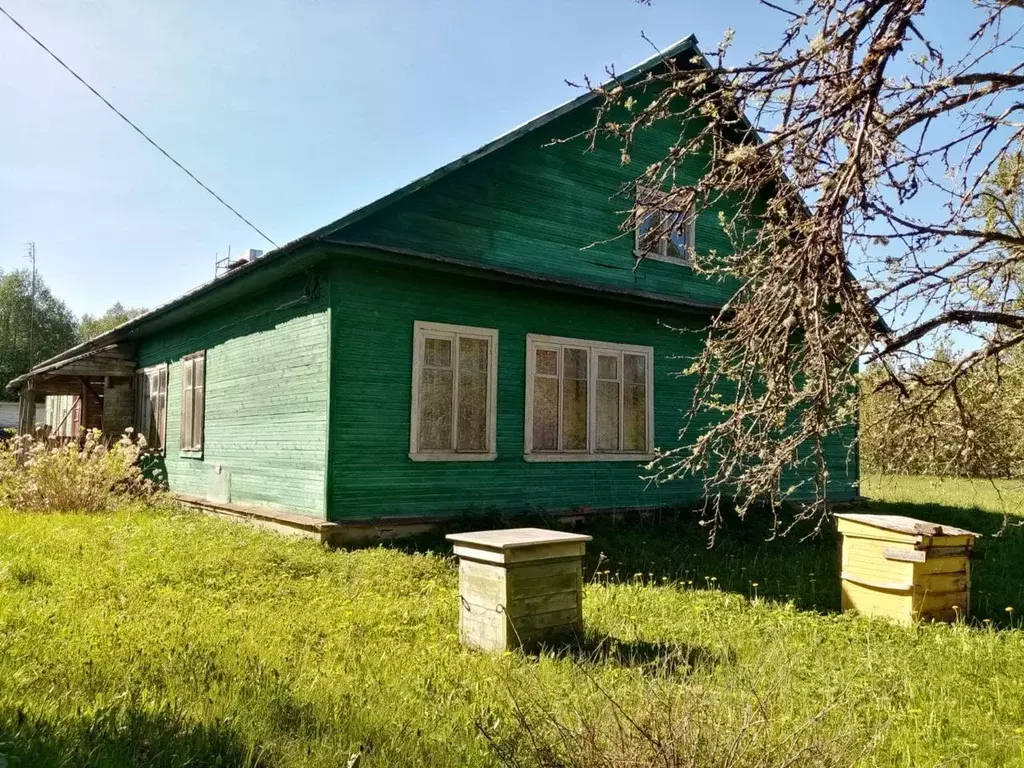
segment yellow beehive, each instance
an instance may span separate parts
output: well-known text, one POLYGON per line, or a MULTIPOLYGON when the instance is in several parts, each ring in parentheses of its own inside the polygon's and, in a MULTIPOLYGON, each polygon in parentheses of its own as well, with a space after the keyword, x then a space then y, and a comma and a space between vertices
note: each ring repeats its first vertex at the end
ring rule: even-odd
POLYGON ((838 514, 838 528, 841 538, 841 557, 842 611, 854 610, 863 615, 888 617, 905 624, 918 620, 931 621, 954 621, 968 614, 970 594, 970 563, 975 541, 981 534, 950 526, 940 525, 901 516, 862 514, 838 514))

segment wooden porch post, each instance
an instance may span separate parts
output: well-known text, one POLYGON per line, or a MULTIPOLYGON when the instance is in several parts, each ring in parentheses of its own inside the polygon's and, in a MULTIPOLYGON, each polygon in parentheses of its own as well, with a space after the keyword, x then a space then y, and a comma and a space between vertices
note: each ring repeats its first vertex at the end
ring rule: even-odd
POLYGON ((18 432, 22 435, 33 435, 35 431, 36 409, 34 379, 29 379, 21 388, 19 394, 19 404, 20 408, 19 417, 19 427, 18 432))

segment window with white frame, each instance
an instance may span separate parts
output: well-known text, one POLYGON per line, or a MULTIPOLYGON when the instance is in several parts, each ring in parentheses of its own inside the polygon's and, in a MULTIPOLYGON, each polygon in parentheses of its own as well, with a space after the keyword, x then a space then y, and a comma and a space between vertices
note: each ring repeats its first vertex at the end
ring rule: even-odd
POLYGON ((182 359, 182 386, 181 409, 180 451, 192 454, 202 454, 204 443, 205 402, 205 350, 187 356, 182 359))
POLYGON ((168 368, 165 364, 137 371, 136 378, 135 430, 137 434, 145 438, 148 447, 152 449, 163 450, 165 446, 168 368))
POLYGON ((525 435, 526 460, 623 460, 648 458, 653 450, 653 348, 529 334, 527 338, 527 381, 525 435))
POLYGON ((636 211, 635 252, 638 257, 645 257, 689 266, 693 265, 693 250, 695 246, 695 231, 696 215, 692 204, 684 205, 680 202, 674 201, 671 192, 660 192, 638 185, 636 189, 636 211))
POLYGON ((410 458, 420 461, 439 460, 490 460, 495 457, 497 360, 498 330, 417 321, 414 326, 413 376, 410 442, 410 458))

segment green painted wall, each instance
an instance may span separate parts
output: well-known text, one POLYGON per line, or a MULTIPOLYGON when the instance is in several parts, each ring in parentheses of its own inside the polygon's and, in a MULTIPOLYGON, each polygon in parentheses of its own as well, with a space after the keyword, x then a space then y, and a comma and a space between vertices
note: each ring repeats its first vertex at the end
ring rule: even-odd
POLYGON ((211 487, 211 474, 218 465, 229 473, 232 502, 272 506, 319 517, 325 516, 324 503, 329 362, 328 349, 329 310, 326 296, 306 299, 307 277, 286 278, 277 286, 154 335, 142 343, 139 353, 140 367, 169 361, 166 470, 171 490, 206 497, 211 487), (181 359, 186 353, 207 349, 205 447, 202 458, 182 457, 179 451, 181 396, 181 359))
MULTIPOLYGON (((699 499, 699 487, 691 479, 650 488, 639 478, 640 469, 632 462, 527 463, 523 458, 526 334, 531 333, 654 346, 655 445, 675 446, 694 381, 674 375, 686 362, 671 357, 696 353, 701 335, 676 333, 661 324, 694 330, 701 326, 701 319, 621 302, 541 289, 516 287, 493 281, 351 257, 337 257, 332 267, 332 415, 330 468, 330 517, 337 520, 386 516, 457 514, 473 510, 523 511, 528 509, 629 508, 692 504, 699 499), (413 323, 418 320, 498 328, 497 459, 492 462, 413 462, 408 458, 412 376, 413 323)), ((845 452, 838 451, 835 472, 845 473, 845 452)))
MULTIPOLYGON (((629 164, 623 166, 618 145, 605 140, 592 152, 585 152, 586 142, 580 140, 549 146, 550 142, 582 132, 593 120, 593 105, 585 105, 448 175, 371 216, 332 235, 332 239, 424 252, 464 261, 623 289, 635 289, 707 303, 724 303, 734 288, 722 282, 711 282, 686 267, 647 259, 635 270, 633 234, 623 235, 619 228, 634 201, 618 194, 624 185, 631 183, 649 164, 661 159, 678 134, 665 122, 638 135, 629 164)), ((700 211, 696 225, 696 248, 703 253, 727 254, 732 248, 719 222, 719 207, 700 211)), ((694 156, 686 159, 676 185, 693 184, 702 172, 704 159, 694 156)))

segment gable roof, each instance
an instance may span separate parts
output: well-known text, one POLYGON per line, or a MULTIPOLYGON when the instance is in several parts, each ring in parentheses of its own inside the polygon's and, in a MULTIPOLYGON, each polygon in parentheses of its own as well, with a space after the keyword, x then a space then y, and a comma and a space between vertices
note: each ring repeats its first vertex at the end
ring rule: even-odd
MULTIPOLYGON (((482 158, 598 97, 594 89, 588 91, 510 130, 480 147, 312 232, 290 241, 260 258, 199 286, 115 328, 39 363, 29 372, 12 380, 8 386, 15 387, 31 376, 53 368, 57 365, 118 342, 140 337, 145 328, 167 313, 266 267, 279 262, 303 247, 314 244, 475 161, 482 158)), ((694 35, 689 35, 627 70, 616 75, 604 85, 633 80, 670 60, 689 52, 707 64, 694 35)))

